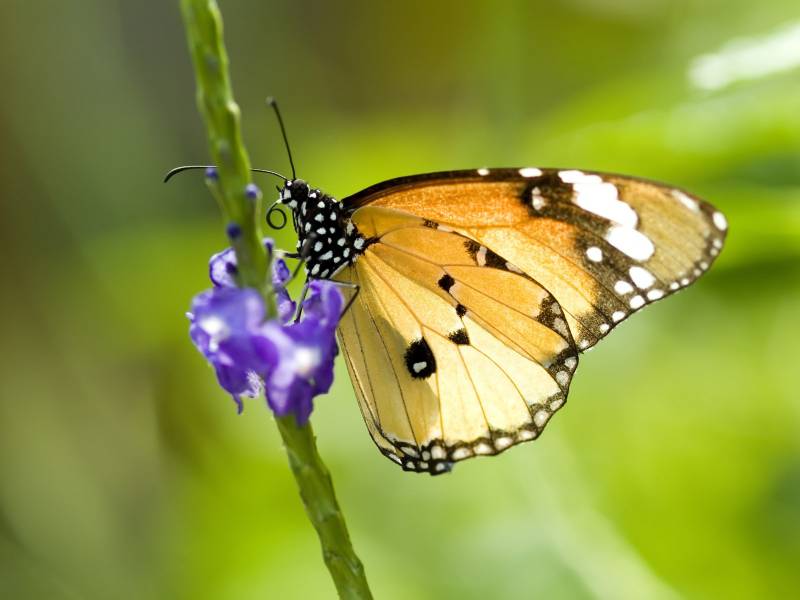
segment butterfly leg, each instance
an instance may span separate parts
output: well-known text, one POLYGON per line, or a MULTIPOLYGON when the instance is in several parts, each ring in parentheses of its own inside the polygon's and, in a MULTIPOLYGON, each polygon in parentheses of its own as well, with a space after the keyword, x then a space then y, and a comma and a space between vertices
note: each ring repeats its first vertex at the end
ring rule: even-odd
POLYGON ((282 255, 286 258, 296 259, 299 261, 290 276, 289 281, 293 281, 305 263, 308 257, 312 243, 314 242, 317 236, 316 234, 312 232, 308 236, 301 247, 299 252, 291 252, 293 253, 286 252, 282 255))
POLYGON ((306 279, 302 291, 298 300, 297 307, 297 312, 293 322, 295 323, 299 322, 302 314, 303 305, 307 295, 309 287, 309 279, 306 279))
MULTIPOLYGON (((353 294, 348 301, 341 313, 340 318, 345 315, 357 297, 360 290, 360 285, 350 282, 343 282, 332 280, 325 280, 337 286, 349 289, 354 290, 353 294)), ((302 314, 302 308, 309 289, 309 279, 307 279, 304 286, 298 302, 298 310, 294 322, 299 322, 302 314)))
POLYGON ((340 318, 344 316, 352 305, 358 295, 360 291, 360 285, 355 283, 349 282, 342 282, 331 280, 331 283, 341 287, 346 288, 353 290, 353 294, 350 298, 342 311, 340 318))

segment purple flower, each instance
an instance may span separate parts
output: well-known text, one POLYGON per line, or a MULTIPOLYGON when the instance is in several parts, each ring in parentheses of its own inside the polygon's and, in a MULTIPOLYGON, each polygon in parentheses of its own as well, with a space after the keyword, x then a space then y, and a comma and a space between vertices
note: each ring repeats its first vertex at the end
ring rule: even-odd
POLYGON ((259 393, 258 377, 266 358, 268 349, 258 335, 254 335, 262 326, 265 314, 263 299, 255 290, 224 287, 204 291, 193 299, 191 310, 187 315, 190 321, 190 336, 195 345, 215 369, 220 385, 233 396, 241 413, 242 408, 241 395, 255 396, 259 393))
MULTIPOLYGON (((272 280, 279 316, 283 323, 288 322, 294 315, 296 311, 296 304, 291 298, 285 288, 291 277, 291 273, 284 260, 280 258, 274 258, 272 265, 272 280)), ((212 282, 216 287, 236 287, 235 276, 237 272, 237 260, 233 248, 228 248, 210 257, 209 266, 209 275, 212 282)), ((271 239, 265 237, 264 244, 270 254, 273 250, 273 243, 271 239)))
POLYGON ((335 284, 325 281, 315 281, 310 283, 308 296, 303 305, 303 318, 299 323, 273 328, 268 334, 277 351, 278 361, 265 380, 265 389, 268 403, 276 414, 281 415, 294 412, 299 424, 304 424, 312 411, 312 397, 328 392, 333 381, 334 360, 338 352, 335 336, 335 331, 341 314, 343 299, 335 284))
POLYGON ((270 408, 279 416, 294 414, 299 424, 306 423, 312 410, 314 396, 326 393, 332 384, 334 359, 338 352, 335 333, 343 306, 343 299, 335 284, 324 281, 312 281, 302 308, 303 317, 299 322, 288 324, 295 311, 295 305, 285 288, 292 274, 281 259, 274 260, 272 281, 279 314, 277 319, 267 320, 264 300, 256 290, 234 287, 236 264, 234 252, 229 249, 213 256, 210 265, 210 275, 215 287, 196 296, 189 314, 191 339, 214 368, 220 385, 232 395, 241 412, 243 395, 256 396, 263 390, 270 408))
POLYGON ((273 261, 272 270, 272 283, 275 293, 279 319, 284 323, 288 323, 296 313, 296 304, 291 298, 285 286, 291 280, 291 273, 285 262, 281 258, 277 258, 273 261))
POLYGON ((221 288, 226 287, 231 288, 236 287, 234 276, 237 274, 237 267, 236 256, 233 248, 228 248, 213 255, 209 262, 209 276, 215 287, 221 288))

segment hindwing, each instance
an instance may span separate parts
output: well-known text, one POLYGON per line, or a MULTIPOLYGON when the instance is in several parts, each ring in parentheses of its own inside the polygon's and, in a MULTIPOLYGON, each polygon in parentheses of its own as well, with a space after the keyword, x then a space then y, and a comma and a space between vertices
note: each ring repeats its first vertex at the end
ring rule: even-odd
POLYGON ((383 453, 409 471, 446 472, 453 462, 476 455, 497 453, 517 443, 537 437, 554 412, 563 405, 577 361, 577 350, 560 304, 548 290, 509 260, 469 237, 400 211, 374 207, 353 214, 354 225, 369 241, 359 260, 336 275, 339 281, 359 285, 360 291, 340 324, 340 341, 369 432, 383 453))

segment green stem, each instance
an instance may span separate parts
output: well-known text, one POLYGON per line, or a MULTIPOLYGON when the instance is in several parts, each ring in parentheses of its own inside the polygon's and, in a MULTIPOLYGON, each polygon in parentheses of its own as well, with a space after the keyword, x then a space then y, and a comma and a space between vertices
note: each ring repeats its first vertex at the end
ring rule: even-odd
POLYGON ((317 451, 314 433, 309 423, 301 427, 297 425, 293 415, 275 419, 289 458, 290 465, 298 485, 308 515, 317 531, 322 546, 324 559, 333 579, 340 597, 344 599, 363 600, 372 598, 366 579, 364 569, 352 546, 344 519, 336 500, 330 475, 317 451))
MULTIPOLYGON (((211 190, 229 224, 238 224, 242 233, 231 239, 237 257, 239 285, 260 289, 268 299, 268 259, 261 240, 260 221, 260 199, 249 199, 245 190, 251 182, 250 161, 242 140, 240 110, 233 96, 228 70, 228 59, 224 44, 221 14, 214 0, 180 0, 197 82, 197 103, 206 125, 212 158, 217 167, 219 177, 217 182, 209 182, 211 190)), ((268 302, 268 314, 275 316, 274 302, 268 302)))
MULTIPOLYGON (((256 288, 262 292, 267 303, 267 313, 270 318, 276 317, 274 294, 270 293, 270 259, 264 250, 260 228, 260 199, 249 199, 245 190, 250 183, 250 162, 242 140, 239 109, 234 99, 228 72, 228 60, 224 45, 221 15, 215 0, 181 0, 181 7, 197 81, 197 103, 206 125, 212 158, 217 166, 219 178, 208 183, 228 223, 238 225, 241 231, 231 239, 237 258, 239 285, 256 288)), ((337 502, 329 473, 317 451, 313 432, 309 423, 299 428, 293 415, 276 420, 308 515, 318 534, 326 563, 341 598, 364 600, 372 598, 361 563, 353 550, 344 519, 337 502)))

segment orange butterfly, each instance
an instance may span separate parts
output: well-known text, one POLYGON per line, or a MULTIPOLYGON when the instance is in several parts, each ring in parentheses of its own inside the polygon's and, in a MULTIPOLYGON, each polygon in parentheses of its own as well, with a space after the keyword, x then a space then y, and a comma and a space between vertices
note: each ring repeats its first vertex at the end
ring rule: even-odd
POLYGON ((454 462, 478 455, 496 454, 513 445, 538 437, 556 410, 564 405, 580 352, 591 347, 631 313, 692 283, 708 268, 723 247, 727 226, 725 217, 711 205, 680 190, 635 178, 574 170, 523 168, 444 172, 400 178, 377 184, 340 202, 299 180, 287 180, 279 201, 290 208, 309 277, 339 281, 359 291, 339 325, 340 342, 368 430, 381 452, 406 470, 439 473, 448 471, 454 462))

